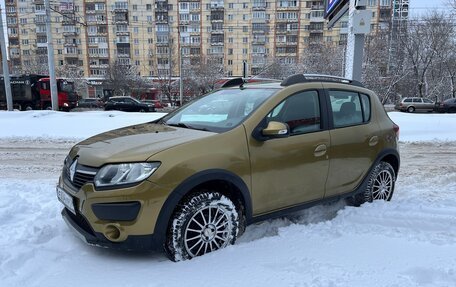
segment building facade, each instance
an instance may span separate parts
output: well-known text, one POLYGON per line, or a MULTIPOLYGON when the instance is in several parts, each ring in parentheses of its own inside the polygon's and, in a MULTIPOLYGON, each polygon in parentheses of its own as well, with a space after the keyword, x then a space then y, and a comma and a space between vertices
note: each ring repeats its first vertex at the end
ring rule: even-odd
MULTIPOLYGON (((324 17, 324 1, 293 0, 120 0, 51 0, 51 20, 56 68, 62 71, 75 71, 79 76, 93 80, 102 79, 112 63, 136 66, 139 75, 146 77, 179 76, 179 59, 186 65, 210 59, 224 66, 225 76, 242 75, 244 63, 248 63, 248 75, 257 75, 274 60, 289 64, 297 64, 309 45, 316 43, 326 43, 344 48, 347 36, 347 21, 343 19, 332 29, 327 29, 324 17)), ((9 52, 13 71, 19 72, 47 73, 46 18, 44 0, 5 0, 9 43, 9 52)), ((372 33, 391 28, 392 0, 368 0, 368 8, 373 12, 372 33)), ((98 93, 95 86, 91 94, 98 93)))

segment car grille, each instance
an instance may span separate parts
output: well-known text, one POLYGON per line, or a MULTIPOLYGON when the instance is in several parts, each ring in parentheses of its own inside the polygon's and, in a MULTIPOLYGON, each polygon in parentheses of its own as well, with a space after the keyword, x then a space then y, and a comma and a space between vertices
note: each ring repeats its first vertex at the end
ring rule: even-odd
POLYGON ((65 162, 64 171, 64 175, 67 180, 77 189, 80 189, 84 184, 89 183, 93 183, 94 179, 95 176, 98 171, 98 170, 99 169, 86 166, 80 164, 76 164, 76 170, 72 181, 71 179, 70 172, 70 168, 74 161, 67 159, 65 162))

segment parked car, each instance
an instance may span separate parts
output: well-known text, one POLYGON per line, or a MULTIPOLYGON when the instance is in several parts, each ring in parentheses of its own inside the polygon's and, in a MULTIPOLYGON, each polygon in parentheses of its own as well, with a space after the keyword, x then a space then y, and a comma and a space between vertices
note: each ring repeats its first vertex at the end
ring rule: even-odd
POLYGON ((112 97, 106 102, 105 106, 105 110, 116 110, 130 112, 154 112, 155 108, 153 104, 145 104, 134 98, 126 96, 121 96, 119 97, 112 97))
POLYGON ((156 108, 154 109, 159 109, 163 108, 163 107, 162 103, 158 100, 143 100, 142 102, 146 104, 152 105, 156 108))
POLYGON ((452 113, 456 113, 456 98, 450 98, 452 99, 448 99, 442 102, 437 104, 436 110, 439 112, 445 112, 452 113))
POLYGON ((412 113, 416 111, 425 111, 430 112, 434 111, 435 105, 435 104, 432 100, 418 97, 407 97, 402 99, 399 103, 395 105, 395 109, 400 111, 412 113))
POLYGON ((104 103, 100 99, 94 98, 86 98, 78 100, 77 105, 77 107, 82 108, 102 108, 104 107, 104 103))
POLYGON ((74 232, 86 242, 92 245, 131 250, 164 250, 172 261, 189 259, 214 251, 234 243, 248 224, 279 216, 320 203, 346 198, 352 204, 357 205, 375 200, 389 201, 392 197, 400 163, 397 142, 399 127, 391 121, 375 93, 363 87, 359 82, 334 77, 297 74, 282 81, 254 84, 228 85, 188 104, 156 121, 113 130, 90 138, 74 146, 67 157, 57 187, 57 196, 64 205, 62 216, 74 232))

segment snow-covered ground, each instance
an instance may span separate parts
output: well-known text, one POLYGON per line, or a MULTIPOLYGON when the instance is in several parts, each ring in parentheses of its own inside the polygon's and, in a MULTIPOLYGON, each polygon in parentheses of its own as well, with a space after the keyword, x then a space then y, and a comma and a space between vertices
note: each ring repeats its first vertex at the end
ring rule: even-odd
POLYGON ((34 112, 0 112, 0 286, 208 286, 436 286, 456 286, 456 131, 456 114, 410 114, 391 112, 390 116, 400 127, 402 165, 392 202, 367 203, 358 208, 344 206, 343 202, 315 207, 281 219, 266 221, 249 227, 236 245, 186 262, 172 263, 161 254, 151 253, 142 254, 121 252, 87 246, 72 234, 60 217, 61 204, 55 198, 55 186, 63 160, 70 147, 79 140, 105 130, 155 119, 162 115, 153 113, 149 114, 110 112, 63 113, 44 111, 34 112))

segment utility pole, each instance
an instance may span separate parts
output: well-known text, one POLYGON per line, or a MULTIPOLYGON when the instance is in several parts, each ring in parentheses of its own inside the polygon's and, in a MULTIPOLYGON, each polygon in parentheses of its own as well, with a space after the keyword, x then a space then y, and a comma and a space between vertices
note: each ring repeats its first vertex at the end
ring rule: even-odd
POLYGON ((49 67, 50 89, 51 93, 52 109, 56 111, 60 110, 59 109, 58 104, 58 94, 56 78, 55 71, 54 54, 52 34, 51 21, 51 17, 50 4, 49 0, 45 0, 46 18, 46 23, 47 45, 48 63, 49 67))
POLYGON ((13 111, 13 103, 11 91, 10 79, 8 63, 4 33, 3 28, 2 10, 0 6, 0 42, 2 57, 3 76, 4 80, 6 98, 7 106, 7 110, 9 111, 13 111))
POLYGON ((179 74, 180 82, 180 87, 179 85, 180 93, 180 106, 184 105, 183 104, 183 66, 182 51, 182 47, 180 44, 180 38, 179 39, 179 45, 180 45, 179 50, 179 70, 180 76, 179 74))
POLYGON ((362 81, 362 70, 363 54, 365 35, 370 32, 370 26, 372 15, 370 11, 366 10, 367 0, 349 0, 349 31, 347 39, 347 45, 345 61, 345 77, 353 80, 362 81))

